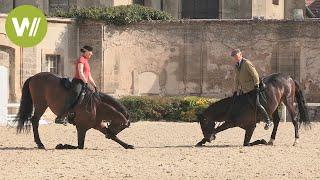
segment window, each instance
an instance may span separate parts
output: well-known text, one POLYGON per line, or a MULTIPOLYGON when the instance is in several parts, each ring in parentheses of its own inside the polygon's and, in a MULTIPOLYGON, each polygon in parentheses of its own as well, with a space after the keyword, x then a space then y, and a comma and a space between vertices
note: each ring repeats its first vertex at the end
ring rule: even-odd
POLYGON ((59 68, 61 56, 59 55, 55 55, 49 54, 51 55, 46 55, 46 59, 48 70, 48 72, 51 72, 55 74, 60 74, 60 70, 59 68))
POLYGON ((273 0, 272 3, 272 4, 277 5, 279 5, 279 0, 273 0))
POLYGON ((56 11, 60 11, 67 12, 69 9, 69 0, 49 0, 49 9, 50 13, 55 13, 56 11))
POLYGON ((301 48, 298 46, 289 42, 279 42, 274 48, 272 53, 271 62, 271 71, 275 73, 280 72, 284 74, 289 75, 297 80, 300 80, 300 60, 301 48))
POLYGON ((133 2, 134 4, 138 4, 144 6, 144 0, 134 0, 133 2))
POLYGON ((207 0, 183 0, 182 3, 182 18, 199 19, 218 19, 219 17, 219 1, 207 0))

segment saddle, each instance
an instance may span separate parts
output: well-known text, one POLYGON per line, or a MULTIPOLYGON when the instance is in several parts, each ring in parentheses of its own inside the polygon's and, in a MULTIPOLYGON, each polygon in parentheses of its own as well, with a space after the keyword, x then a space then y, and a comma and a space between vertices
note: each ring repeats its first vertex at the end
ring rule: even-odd
POLYGON ((68 90, 72 88, 72 82, 73 78, 61 78, 61 80, 60 81, 63 87, 68 90))

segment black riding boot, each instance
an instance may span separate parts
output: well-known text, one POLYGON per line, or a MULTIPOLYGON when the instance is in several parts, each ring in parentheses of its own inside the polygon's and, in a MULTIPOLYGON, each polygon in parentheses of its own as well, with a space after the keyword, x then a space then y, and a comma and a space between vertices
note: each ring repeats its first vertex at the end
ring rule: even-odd
POLYGON ((272 123, 268 114, 265 109, 261 104, 259 98, 259 91, 257 94, 256 100, 256 104, 259 111, 260 112, 262 113, 265 123, 265 125, 264 129, 267 130, 272 126, 272 123))
POLYGON ((69 113, 65 116, 62 117, 62 115, 64 115, 68 108, 64 108, 63 112, 62 110, 63 113, 62 113, 56 117, 55 122, 56 124, 60 124, 67 125, 68 121, 69 123, 69 118, 72 116, 74 116, 74 113, 69 113))
POLYGON ((75 80, 75 78, 72 82, 72 87, 71 91, 67 97, 65 101, 64 107, 62 108, 61 112, 57 117, 55 120, 55 123, 58 124, 62 124, 67 125, 68 121, 74 118, 75 114, 74 112, 69 112, 67 111, 74 106, 78 96, 81 91, 82 87, 82 81, 80 80, 75 80), (68 113, 65 117, 61 117, 67 112, 68 112, 68 113))

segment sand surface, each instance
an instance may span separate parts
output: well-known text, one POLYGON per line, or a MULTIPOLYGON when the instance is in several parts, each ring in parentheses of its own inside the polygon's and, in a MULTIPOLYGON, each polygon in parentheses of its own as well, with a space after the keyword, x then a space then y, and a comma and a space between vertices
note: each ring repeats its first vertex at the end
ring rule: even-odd
MULTIPOLYGON (((282 123, 279 128, 277 138, 274 146, 242 147, 244 131, 238 128, 228 130, 218 135, 216 140, 202 148, 193 147, 202 137, 198 123, 137 122, 119 134, 120 139, 136 146, 136 150, 126 150, 110 140, 104 138, 102 134, 95 130, 88 131, 84 150, 54 150, 55 146, 59 143, 76 145, 77 140, 75 127, 71 125, 65 126, 52 124, 40 126, 40 135, 47 150, 36 150, 32 133, 16 135, 14 128, 0 127, 0 179, 123 179, 254 179, 320 179, 320 123, 314 123, 312 130, 307 131, 301 130, 300 145, 292 147, 294 140, 293 127, 291 123, 282 123)), ((271 130, 267 131, 263 130, 263 124, 259 124, 252 140, 263 138, 269 140, 271 130)))

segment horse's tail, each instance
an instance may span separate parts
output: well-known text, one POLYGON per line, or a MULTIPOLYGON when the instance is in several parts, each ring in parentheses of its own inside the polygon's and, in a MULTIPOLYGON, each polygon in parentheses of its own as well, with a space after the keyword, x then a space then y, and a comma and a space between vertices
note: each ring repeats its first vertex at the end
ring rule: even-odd
POLYGON ((29 88, 29 85, 31 78, 30 76, 25 82, 22 89, 22 93, 19 110, 16 119, 13 121, 18 122, 17 128, 17 132, 19 133, 26 129, 28 132, 30 129, 30 124, 29 126, 27 125, 30 120, 33 110, 33 103, 29 88))
POLYGON ((295 84, 295 95, 298 106, 300 116, 299 121, 300 125, 302 122, 305 126, 310 125, 310 121, 307 108, 303 94, 300 86, 296 80, 294 80, 295 84))

